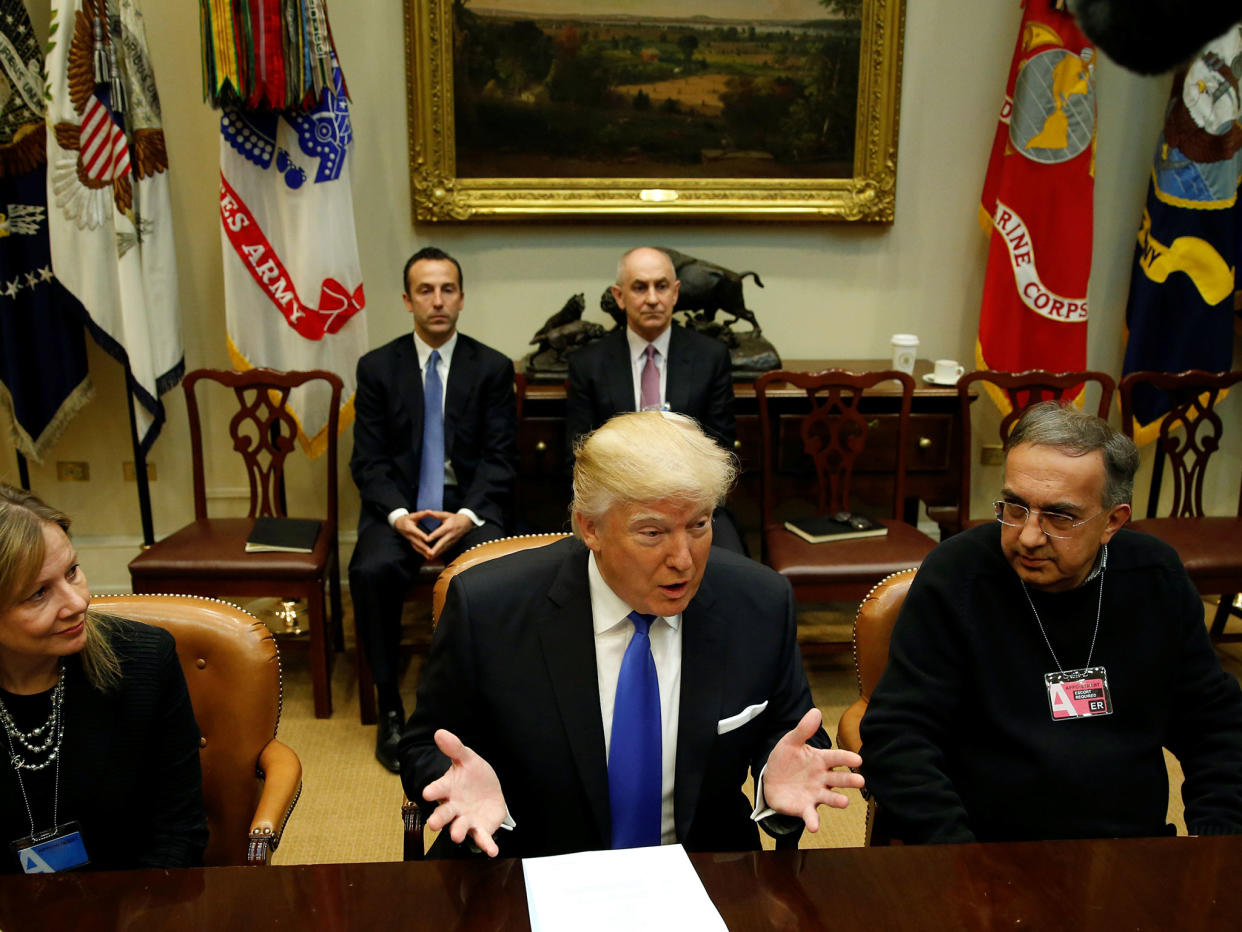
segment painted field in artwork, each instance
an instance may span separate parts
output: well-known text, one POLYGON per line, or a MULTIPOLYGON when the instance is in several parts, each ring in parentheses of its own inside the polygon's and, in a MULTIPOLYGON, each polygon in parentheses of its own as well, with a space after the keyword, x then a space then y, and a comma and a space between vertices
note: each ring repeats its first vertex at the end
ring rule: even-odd
POLYGON ((454 5, 454 91, 457 173, 462 178, 828 178, 852 176, 860 45, 860 0, 728 0, 710 5, 697 0, 661 4, 658 14, 642 9, 644 0, 593 3, 589 0, 457 0, 454 5))

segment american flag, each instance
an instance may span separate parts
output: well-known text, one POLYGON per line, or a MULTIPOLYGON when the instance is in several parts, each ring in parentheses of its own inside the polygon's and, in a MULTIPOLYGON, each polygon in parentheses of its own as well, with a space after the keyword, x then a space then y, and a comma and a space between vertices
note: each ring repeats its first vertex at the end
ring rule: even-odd
POLYGON ((80 131, 81 163, 88 177, 95 181, 108 182, 128 175, 131 170, 130 158, 125 134, 108 109, 93 94, 88 101, 80 131))

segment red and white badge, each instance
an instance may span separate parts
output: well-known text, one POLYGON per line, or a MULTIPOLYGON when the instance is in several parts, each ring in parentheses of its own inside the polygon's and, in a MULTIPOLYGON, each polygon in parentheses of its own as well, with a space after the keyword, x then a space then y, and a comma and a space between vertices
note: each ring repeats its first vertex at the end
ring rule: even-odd
POLYGON ((1054 721, 1112 714, 1112 706, 1108 685, 1106 668, 1100 666, 1045 674, 1044 680, 1048 693, 1051 716, 1054 721))

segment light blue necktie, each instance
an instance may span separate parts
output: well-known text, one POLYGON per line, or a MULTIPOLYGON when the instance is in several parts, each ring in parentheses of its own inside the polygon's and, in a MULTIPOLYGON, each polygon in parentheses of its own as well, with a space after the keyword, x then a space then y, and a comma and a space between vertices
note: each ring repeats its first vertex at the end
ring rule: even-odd
POLYGON ((656 668, 650 647, 649 628, 656 616, 632 612, 628 616, 636 628, 622 660, 615 697, 608 765, 613 849, 660 845, 661 839, 662 763, 662 737, 660 700, 656 668))
MULTIPOLYGON (((437 349, 430 353, 424 385, 424 413, 418 493, 416 503, 416 510, 443 510, 443 495, 445 476, 445 459, 442 385, 438 369, 440 355, 437 349)), ((419 524, 428 533, 440 525, 440 521, 432 518, 424 518, 419 524)))

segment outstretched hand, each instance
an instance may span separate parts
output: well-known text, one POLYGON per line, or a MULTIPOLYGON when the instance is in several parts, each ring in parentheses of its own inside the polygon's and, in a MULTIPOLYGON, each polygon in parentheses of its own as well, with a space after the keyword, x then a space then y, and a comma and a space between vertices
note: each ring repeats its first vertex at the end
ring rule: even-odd
POLYGON ((437 831, 447 827, 453 843, 461 844, 469 835, 477 846, 491 858, 500 853, 493 836, 504 820, 507 809, 496 773, 488 762, 465 745, 451 732, 441 728, 434 733, 436 747, 450 759, 450 766, 443 776, 427 785, 422 794, 425 800, 439 804, 426 823, 429 829, 437 831))
POLYGON ((834 788, 860 788, 865 784, 861 774, 833 769, 840 767, 858 768, 862 762, 861 757, 853 752, 812 747, 806 743, 818 730, 822 717, 818 708, 811 708, 798 724, 780 740, 769 756, 763 776, 763 794, 768 806, 779 813, 802 817, 808 831, 814 833, 819 829, 818 805, 827 805, 834 808, 845 808, 850 800, 834 788))

